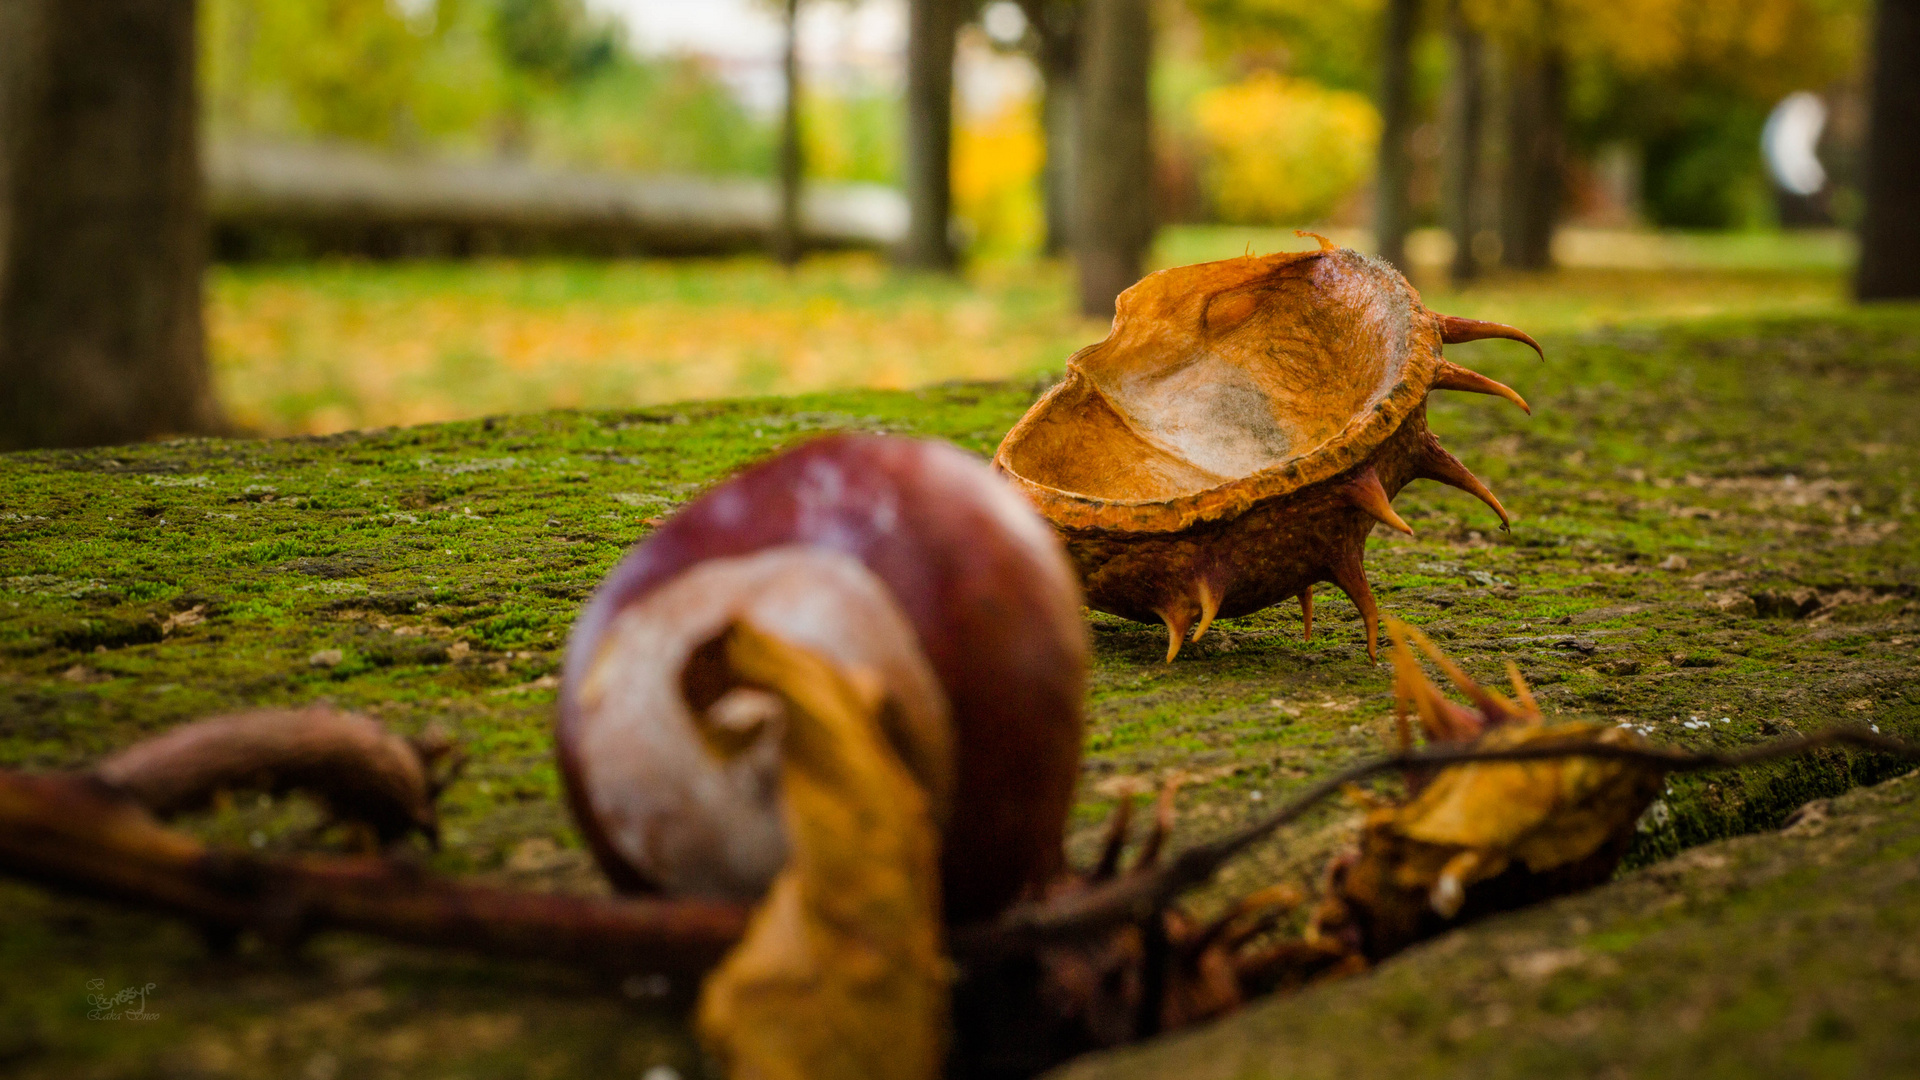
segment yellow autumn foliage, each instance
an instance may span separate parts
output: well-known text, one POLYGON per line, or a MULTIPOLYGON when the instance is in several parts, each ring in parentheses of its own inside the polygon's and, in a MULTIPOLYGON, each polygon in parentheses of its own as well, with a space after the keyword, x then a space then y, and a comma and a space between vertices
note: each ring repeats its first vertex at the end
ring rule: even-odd
POLYGON ((1029 97, 1013 102, 993 116, 963 121, 957 127, 953 145, 952 180, 955 211, 972 230, 973 253, 990 255, 1024 253, 1036 248, 1042 225, 1038 180, 1044 163, 1044 143, 1036 101, 1029 97))
POLYGON ((1216 211, 1227 222, 1249 224, 1306 224, 1323 218, 1366 180, 1373 162, 1380 131, 1380 116, 1364 95, 1326 88, 1309 81, 1261 71, 1238 83, 1205 92, 1195 102, 1195 120, 1210 152, 1205 184, 1216 211))
POLYGON ((1633 76, 1659 76, 1685 70, 1710 73, 1764 99, 1822 84, 1843 74, 1856 62, 1865 7, 1861 0, 1464 0, 1463 9, 1471 20, 1501 39, 1526 47, 1550 43, 1569 54, 1595 58, 1633 76))

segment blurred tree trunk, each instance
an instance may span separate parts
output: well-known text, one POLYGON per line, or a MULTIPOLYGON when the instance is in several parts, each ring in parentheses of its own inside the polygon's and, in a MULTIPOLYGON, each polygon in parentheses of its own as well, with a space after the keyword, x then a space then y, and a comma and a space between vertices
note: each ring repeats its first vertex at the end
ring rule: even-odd
POLYGON ((907 45, 905 182, 909 207, 908 233, 899 253, 899 262, 912 269, 951 271, 956 261, 950 238, 953 66, 959 23, 959 0, 909 0, 907 45))
POLYGON ((1879 0, 1873 30, 1870 114, 1864 178, 1865 212, 1861 226, 1861 249, 1855 287, 1861 300, 1920 298, 1920 0, 1879 0))
POLYGON ((1410 137, 1413 126, 1412 79, 1412 53, 1421 0, 1387 0, 1383 25, 1380 106, 1382 125, 1376 174, 1374 220, 1376 254, 1398 267, 1405 268, 1405 238, 1410 225, 1409 188, 1411 170, 1410 137))
POLYGON ((1501 243, 1503 264, 1515 269, 1542 270, 1552 267, 1551 244, 1563 197, 1564 118, 1566 94, 1564 61, 1551 48, 1536 50, 1515 49, 1510 53, 1506 83, 1506 169, 1502 186, 1501 243))
POLYGON ((802 160, 800 103, 801 85, 798 52, 798 0, 785 0, 785 37, 783 59, 783 78, 785 90, 778 161, 779 207, 773 235, 773 254, 777 261, 788 266, 796 264, 801 257, 803 241, 801 230, 802 160))
POLYGON ((1468 23, 1456 2, 1449 11, 1449 33, 1452 49, 1452 67, 1447 106, 1446 169, 1443 215, 1455 241, 1450 276, 1456 284, 1478 278, 1480 268, 1474 242, 1480 227, 1480 186, 1482 181, 1486 87, 1485 37, 1468 23))
POLYGON ((212 429, 218 424, 204 354, 201 307, 205 236, 197 139, 194 5, 187 0, 0 0, 0 448, 94 445, 212 429))
POLYGON ((1044 255, 1059 257, 1072 249, 1073 197, 1076 183, 1075 152, 1078 143, 1077 122, 1079 92, 1072 70, 1046 75, 1043 105, 1044 139, 1043 189, 1045 222, 1044 255))
POLYGON ((1152 30, 1149 0, 1085 0, 1081 28, 1079 132, 1073 239, 1079 270, 1081 310, 1091 317, 1111 316, 1117 295, 1139 279, 1154 230, 1149 84, 1152 30))
POLYGON ((1074 155, 1077 147, 1078 81, 1078 4, 1072 0, 1020 0, 1035 38, 1035 62, 1043 77, 1042 116, 1045 158, 1042 177, 1045 226, 1044 253, 1052 258, 1071 250, 1072 199, 1075 188, 1074 155))

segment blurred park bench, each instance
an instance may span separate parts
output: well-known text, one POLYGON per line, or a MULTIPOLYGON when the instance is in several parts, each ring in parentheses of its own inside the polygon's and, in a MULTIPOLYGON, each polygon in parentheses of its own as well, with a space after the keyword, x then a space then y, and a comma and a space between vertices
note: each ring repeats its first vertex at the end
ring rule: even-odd
MULTIPOLYGON (((384 258, 489 255, 714 255, 766 249, 777 217, 777 192, 772 180, 651 176, 558 170, 518 161, 473 161, 393 154, 338 144, 215 139, 208 145, 205 161, 214 256, 226 262, 346 254, 384 258)), ((903 195, 881 185, 825 184, 809 186, 802 201, 802 243, 811 249, 886 248, 904 237, 908 213, 903 195)))

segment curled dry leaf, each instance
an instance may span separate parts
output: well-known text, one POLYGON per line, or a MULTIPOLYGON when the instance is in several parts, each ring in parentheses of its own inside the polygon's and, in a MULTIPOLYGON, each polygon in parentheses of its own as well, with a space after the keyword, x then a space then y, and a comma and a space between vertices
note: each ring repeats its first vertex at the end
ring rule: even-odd
MULTIPOLYGON (((730 688, 770 694, 768 713, 780 721, 781 798, 791 853, 739 944, 704 983, 697 1012, 700 1034, 734 1080, 929 1080, 939 1075, 946 1046, 949 969, 942 952, 937 833, 927 795, 889 743, 881 717, 886 702, 876 673, 848 668, 742 620, 725 633, 722 651, 730 688)), ((738 751, 732 733, 708 725, 710 751, 721 758, 738 751)))
POLYGON ((1472 917, 1575 891, 1607 879, 1624 853, 1637 821, 1670 770, 1689 758, 1656 749, 1619 728, 1587 723, 1547 724, 1517 673, 1514 699, 1476 684, 1415 632, 1392 621, 1404 746, 1400 755, 1356 767, 1320 783, 1260 823, 1160 862, 1157 856, 1171 821, 1171 791, 1163 793, 1157 822, 1133 868, 1117 871, 1130 817, 1127 803, 1116 813, 1103 854, 1091 876, 1060 880, 1044 899, 1011 912, 1000 926, 1001 939, 1031 940, 1034 954, 992 950, 992 934, 962 935, 963 957, 976 947, 996 959, 989 965, 975 959, 960 997, 961 1059, 1029 1065, 1036 1071, 1085 1049, 1123 1044, 1219 1016, 1252 997, 1331 975, 1350 973, 1472 917), (1205 925, 1177 904, 1180 892, 1206 881, 1223 862, 1344 785, 1370 806, 1356 849, 1335 859, 1303 935, 1276 933, 1305 899, 1289 885, 1252 893, 1205 925), (1408 779, 1409 796, 1395 803, 1364 794, 1349 784, 1398 764, 1408 779), (1425 677, 1407 644, 1417 639, 1472 703, 1451 702, 1425 677), (1407 709, 1414 711, 1431 745, 1425 753, 1412 751, 1407 709), (1521 760, 1427 762, 1451 749, 1461 757, 1541 754, 1521 760))
POLYGON ((221 791, 255 787, 277 793, 298 788, 323 799, 336 817, 369 825, 383 842, 391 842, 417 830, 431 839, 437 837, 437 818, 433 802, 438 782, 431 772, 434 761, 449 754, 450 746, 438 741, 410 741, 391 733, 369 717, 314 705, 305 709, 263 709, 184 724, 109 757, 94 768, 94 776, 162 818, 204 807, 221 791))
POLYGON ((1432 479, 1472 493, 1508 522, 1498 499, 1427 429, 1426 402, 1431 390, 1448 389, 1496 395, 1528 408, 1513 389, 1443 359, 1441 345, 1499 336, 1539 346, 1515 328, 1432 313, 1391 265, 1324 242, 1321 251, 1235 259, 1170 269, 1146 277, 1122 294, 1110 337, 1072 356, 1065 380, 1034 405, 1001 443, 994 461, 1060 531, 1082 576, 1089 606, 1118 616, 1168 627, 1168 661, 1220 617, 1244 615, 1297 596, 1311 637, 1313 585, 1331 581, 1350 597, 1364 618, 1370 655, 1375 647, 1376 609, 1362 564, 1365 540, 1376 522, 1411 534, 1389 500, 1413 479, 1432 479))
MULTIPOLYGON (((1609 878, 1632 839, 1635 823, 1662 788, 1667 770, 1649 762, 1582 756, 1538 760, 1466 763, 1408 777, 1412 794, 1405 802, 1374 807, 1367 814, 1358 849, 1330 867, 1328 893, 1309 934, 1332 937, 1369 959, 1380 959, 1463 919, 1520 906, 1596 884, 1609 878)), ((1515 700, 1474 682, 1417 631, 1390 620, 1389 630, 1395 640, 1396 690, 1404 733, 1407 708, 1413 708, 1429 741, 1489 750, 1594 744, 1645 749, 1649 744, 1625 729, 1592 722, 1545 723, 1523 680, 1514 672, 1515 700), (1449 701, 1423 674, 1408 644, 1418 642, 1474 704, 1466 708, 1449 701)))

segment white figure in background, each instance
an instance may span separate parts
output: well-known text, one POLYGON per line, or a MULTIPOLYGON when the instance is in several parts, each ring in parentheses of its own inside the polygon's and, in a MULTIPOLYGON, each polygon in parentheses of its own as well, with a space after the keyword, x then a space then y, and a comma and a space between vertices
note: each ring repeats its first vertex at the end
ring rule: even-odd
POLYGON ((1828 108, 1817 95, 1804 91, 1798 91, 1781 100, 1769 116, 1762 134, 1762 151, 1774 181, 1787 192, 1804 198, 1822 191, 1827 182, 1827 172, 1815 152, 1828 119, 1828 108))

